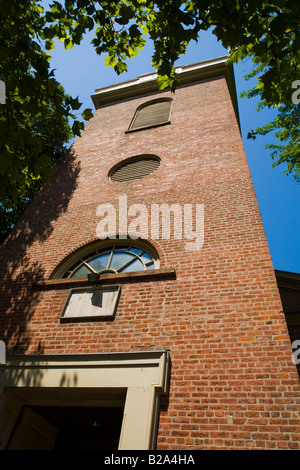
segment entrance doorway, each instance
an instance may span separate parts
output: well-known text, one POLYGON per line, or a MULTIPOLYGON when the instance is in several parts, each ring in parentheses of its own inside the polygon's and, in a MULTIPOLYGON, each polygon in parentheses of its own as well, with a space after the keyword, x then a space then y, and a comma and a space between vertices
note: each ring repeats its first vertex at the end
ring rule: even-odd
POLYGON ((159 401, 161 394, 167 393, 170 356, 168 351, 147 351, 143 352, 107 353, 74 355, 16 356, 7 357, 6 365, 0 368, 0 450, 13 446, 20 448, 20 436, 28 449, 32 440, 47 448, 85 448, 96 445, 98 449, 139 450, 154 449, 159 412, 159 401), (19 432, 19 441, 14 440, 19 432), (81 430, 87 425, 86 433, 81 430), (64 435, 70 433, 70 439, 64 435))
POLYGON ((21 412, 13 433, 7 447, 8 450, 79 450, 83 451, 106 450, 118 450, 124 407, 82 407, 40 406, 32 407, 24 406, 21 412))

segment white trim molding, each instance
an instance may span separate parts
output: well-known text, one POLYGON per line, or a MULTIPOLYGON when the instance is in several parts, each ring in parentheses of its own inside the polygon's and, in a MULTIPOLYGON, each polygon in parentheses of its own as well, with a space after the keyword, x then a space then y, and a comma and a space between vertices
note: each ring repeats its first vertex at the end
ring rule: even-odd
MULTIPOLYGON (((237 99, 234 75, 233 67, 232 63, 228 63, 228 56, 221 57, 212 59, 188 65, 183 65, 175 67, 176 77, 180 84, 183 85, 222 76, 226 77, 228 87, 238 123, 239 125, 239 116, 237 99)), ((139 76, 132 80, 124 81, 118 84, 96 89, 91 98, 96 109, 108 104, 159 91, 159 87, 157 81, 157 73, 150 73, 139 76)), ((167 87, 164 91, 168 90, 167 87)))
MULTIPOLYGON (((56 392, 56 396, 61 392, 68 390, 87 391, 93 390, 93 398, 98 389, 100 401, 104 390, 126 390, 123 420, 119 443, 119 450, 149 450, 154 448, 157 423, 159 396, 167 392, 170 357, 169 351, 146 351, 140 352, 91 354, 75 355, 13 356, 7 357, 7 362, 5 366, 0 366, 0 389, 3 393, 0 402, 0 413, 6 409, 5 417, 13 416, 17 420, 17 413, 7 413, 7 396, 11 400, 11 395, 23 405, 44 404, 53 404, 49 398, 49 392, 56 392)), ((3 436, 7 434, 7 428, 12 428, 12 423, 8 422, 6 427, 3 422, 2 446, 4 443, 3 436)))

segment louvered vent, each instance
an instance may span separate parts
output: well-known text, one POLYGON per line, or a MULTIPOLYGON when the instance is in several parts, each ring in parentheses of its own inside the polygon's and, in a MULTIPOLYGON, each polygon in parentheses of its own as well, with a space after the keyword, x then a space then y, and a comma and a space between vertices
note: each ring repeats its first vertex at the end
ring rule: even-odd
POLYGON ((130 127, 130 130, 161 124, 165 122, 168 122, 170 118, 171 100, 167 99, 168 100, 161 100, 149 103, 138 109, 136 113, 135 117, 130 127))
POLYGON ((123 182, 141 178, 150 174, 158 168, 160 164, 160 160, 158 157, 151 155, 141 155, 141 156, 128 159, 122 162, 112 169, 109 175, 110 179, 114 181, 123 182))

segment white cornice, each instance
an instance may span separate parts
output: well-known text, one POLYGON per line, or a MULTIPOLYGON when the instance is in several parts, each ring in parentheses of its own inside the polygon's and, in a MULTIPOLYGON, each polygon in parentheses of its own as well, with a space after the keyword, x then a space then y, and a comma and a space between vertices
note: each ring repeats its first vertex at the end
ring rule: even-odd
MULTIPOLYGON (((227 66, 226 62, 228 58, 226 55, 218 58, 208 60, 188 65, 182 65, 175 68, 177 74, 177 78, 181 84, 187 84, 219 76, 225 76, 227 80, 229 90, 238 121, 239 121, 235 84, 232 64, 227 66)), ((132 98, 159 90, 158 86, 156 73, 150 73, 139 76, 134 79, 126 81, 113 85, 97 89, 91 97, 96 109, 104 105, 112 104, 114 102, 132 98)))

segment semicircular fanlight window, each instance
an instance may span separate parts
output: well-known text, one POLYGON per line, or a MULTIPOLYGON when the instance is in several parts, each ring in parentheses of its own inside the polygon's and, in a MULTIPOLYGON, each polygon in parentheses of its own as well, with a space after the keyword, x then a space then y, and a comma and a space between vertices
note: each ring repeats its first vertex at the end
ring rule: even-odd
POLYGON ((115 246, 106 248, 101 250, 97 250, 92 253, 81 258, 67 270, 63 276, 63 278, 76 278, 85 277, 89 274, 94 273, 100 274, 119 273, 131 272, 155 269, 154 260, 148 253, 141 248, 138 248, 127 245, 128 246, 115 246))

